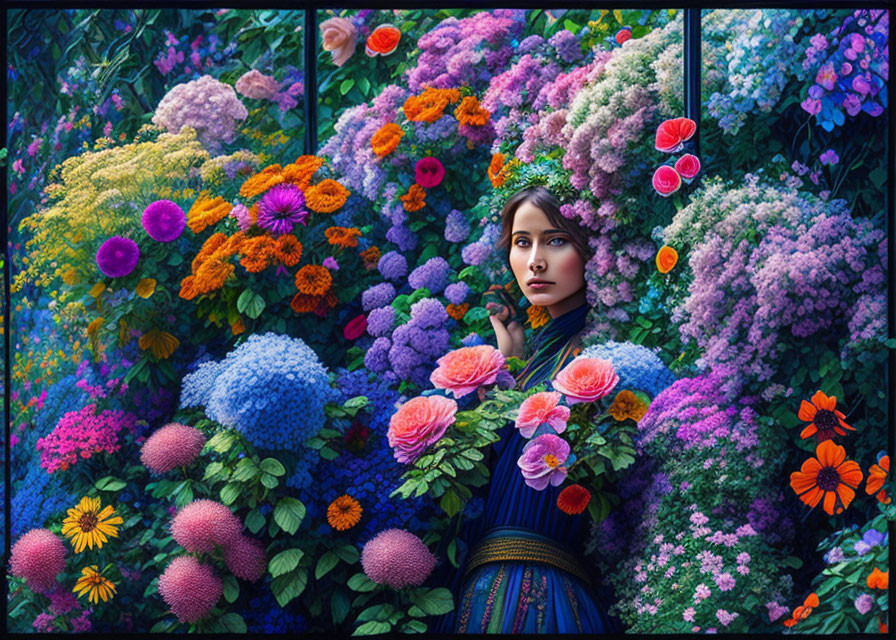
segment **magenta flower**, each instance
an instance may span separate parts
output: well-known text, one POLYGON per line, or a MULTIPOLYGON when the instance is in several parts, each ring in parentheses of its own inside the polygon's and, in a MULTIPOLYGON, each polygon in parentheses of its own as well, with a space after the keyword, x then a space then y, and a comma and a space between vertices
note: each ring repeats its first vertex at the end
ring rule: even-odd
POLYGON ((616 33, 615 38, 616 43, 620 45, 632 38, 632 30, 630 26, 624 26, 616 33))
POLYGON ((136 243, 132 240, 119 236, 113 236, 106 240, 99 248, 96 255, 96 262, 101 272, 107 276, 114 278, 126 276, 132 272, 139 261, 140 251, 136 243))
POLYGON ((833 67, 833 63, 829 62, 821 67, 817 73, 816 78, 816 82, 827 90, 832 91, 837 80, 837 74, 833 67))
POLYGON ((821 104, 820 100, 814 99, 808 96, 800 105, 802 109, 811 115, 818 114, 821 110, 821 104))
POLYGON ((10 560, 10 573, 15 576, 24 579, 31 590, 40 593, 47 593, 57 585, 57 576, 65 570, 65 548, 61 540, 54 534, 46 529, 32 529, 24 535, 12 546, 10 560))
POLYGON ((685 154, 675 162, 674 169, 684 180, 692 180, 699 172, 701 168, 700 160, 695 156, 691 154, 685 154))
POLYGON ((280 185, 275 186, 266 192, 259 203, 257 223, 259 227, 267 229, 278 236, 291 232, 295 224, 305 224, 310 213, 304 208, 305 202, 304 195, 300 189, 293 185, 280 185))
POLYGON ((662 165, 655 171, 652 181, 653 186, 660 196, 666 197, 678 191, 682 184, 682 178, 675 169, 667 165, 662 165))
POLYGON ((819 160, 823 165, 834 165, 839 162, 839 158, 836 152, 831 149, 829 149, 820 155, 819 160))
POLYGON ((439 185, 445 177, 445 170, 443 165, 437 158, 427 156, 421 159, 415 164, 415 179, 418 184, 425 189, 433 188, 439 185))
POLYGON ((563 482, 566 477, 568 470, 564 465, 570 454, 570 447, 568 443, 558 436, 551 434, 545 434, 533 439, 524 447, 523 454, 518 460, 518 464, 527 485, 536 490, 544 490, 549 483, 553 486, 557 486, 563 482))
POLYGON ((210 565, 202 564, 193 556, 179 556, 174 558, 159 578, 158 583, 158 591, 175 616, 182 622, 191 623, 208 616, 223 592, 222 580, 215 575, 210 565))
POLYGON ((142 215, 142 224, 147 233, 154 239, 160 242, 171 242, 177 239, 181 234, 186 225, 186 213, 175 203, 168 200, 158 200, 147 206, 142 215))

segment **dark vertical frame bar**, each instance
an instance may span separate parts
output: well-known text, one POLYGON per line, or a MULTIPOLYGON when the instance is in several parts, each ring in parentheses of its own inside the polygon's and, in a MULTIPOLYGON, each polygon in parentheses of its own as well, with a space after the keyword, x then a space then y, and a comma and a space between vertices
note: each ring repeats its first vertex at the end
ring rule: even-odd
MULTIPOLYGON (((887 333, 890 340, 896 339, 896 299, 893 280, 896 269, 896 257, 894 251, 896 216, 896 203, 894 203, 894 176, 896 176, 896 147, 893 140, 894 117, 896 117, 896 107, 890 98, 887 110, 887 166, 888 178, 886 196, 887 272, 887 333)), ((896 350, 890 348, 888 352, 888 359, 886 391, 888 395, 888 431, 887 454, 892 458, 896 450, 896 393, 893 388, 896 383, 896 350)), ((894 564, 893 538, 896 533, 896 522, 889 520, 887 524, 890 538, 888 571, 894 564)), ((896 608, 896 590, 890 588, 888 592, 888 626, 893 627, 893 613, 896 608)), ((890 59, 896 51, 892 38, 889 38, 888 46, 890 59)), ((891 466, 890 474, 894 473, 891 466)))
POLYGON ((304 153, 308 155, 316 154, 318 143, 317 120, 318 87, 316 63, 317 57, 317 10, 314 2, 310 7, 306 6, 305 13, 304 36, 304 104, 305 126, 304 153))
POLYGON ((702 8, 684 8, 683 59, 683 66, 685 112, 686 117, 697 123, 697 129, 691 141, 694 146, 694 154, 699 157, 700 153, 701 91, 702 66, 701 35, 702 8))
MULTIPOLYGON (((10 261, 12 253, 10 245, 8 206, 8 167, 11 160, 7 155, 7 159, 0 171, 4 187, 0 196, 0 206, 2 210, 0 217, 0 243, 2 243, 4 259, 3 270, 3 356, 4 360, 3 383, 4 396, 3 401, 4 424, 3 445, 3 480, 4 484, 3 527, 4 534, 3 549, 3 567, 8 567, 11 547, 11 417, 11 328, 10 261)), ((3 146, 8 147, 8 113, 7 74, 8 50, 4 44, 2 53, 3 71, 0 77, 0 93, 3 97, 0 109, 4 133, 3 146)), ((3 621, 2 628, 5 632, 8 627, 8 579, 4 570, 2 591, 3 595, 2 609, 3 621)), ((0 14, 0 33, 5 41, 8 28, 8 9, 4 9, 0 14)))

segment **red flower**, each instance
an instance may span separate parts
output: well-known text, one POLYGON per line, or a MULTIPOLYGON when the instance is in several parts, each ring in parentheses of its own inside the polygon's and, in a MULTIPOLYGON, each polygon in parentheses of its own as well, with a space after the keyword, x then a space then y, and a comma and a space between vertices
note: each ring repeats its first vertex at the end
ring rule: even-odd
POLYGON ((681 177, 675 169, 667 165, 662 165, 655 171, 652 181, 653 187, 661 196, 666 197, 677 191, 681 187, 682 181, 681 177))
POLYGON ((361 314, 348 322, 344 328, 344 337, 348 340, 354 340, 363 335, 367 327, 367 320, 365 315, 361 314))
POLYGON ((394 52, 397 47, 401 37, 401 30, 390 24, 385 24, 379 26, 371 33, 366 42, 366 54, 371 57, 378 55, 388 55, 394 52))
POLYGON ((557 499, 557 505, 560 510, 570 515, 576 515, 582 513, 586 508, 591 498, 591 494, 584 486, 577 484, 573 484, 563 489, 557 499))
POLYGON ((444 167, 440 161, 433 157, 428 156, 419 160, 415 166, 415 182, 425 189, 433 188, 439 185, 445 177, 445 171, 444 167))
POLYGON ((856 430, 845 422, 845 415, 836 409, 836 396, 827 397, 822 391, 818 391, 811 397, 811 404, 803 399, 798 414, 799 420, 811 422, 800 434, 801 440, 817 434, 818 443, 832 438, 836 435, 846 436, 844 429, 856 430))
POLYGON ((691 154, 686 154, 678 159, 674 166, 675 169, 684 180, 692 180, 699 172, 701 168, 700 160, 695 156, 691 154))
POLYGON ((696 131, 696 122, 687 118, 678 118, 665 121, 657 128, 655 147, 659 150, 665 152, 673 152, 677 150, 683 142, 691 138, 696 131))
POLYGON ((615 37, 615 41, 620 45, 632 38, 632 31, 631 27, 625 26, 616 33, 615 37))

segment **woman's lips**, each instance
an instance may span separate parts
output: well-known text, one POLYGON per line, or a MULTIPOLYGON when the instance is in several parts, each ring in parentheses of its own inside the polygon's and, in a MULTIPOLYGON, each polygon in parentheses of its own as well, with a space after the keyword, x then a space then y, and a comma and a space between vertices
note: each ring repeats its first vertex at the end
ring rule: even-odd
POLYGON ((547 282, 534 282, 529 284, 528 283, 528 287, 534 290, 540 290, 545 289, 553 285, 553 283, 547 282))

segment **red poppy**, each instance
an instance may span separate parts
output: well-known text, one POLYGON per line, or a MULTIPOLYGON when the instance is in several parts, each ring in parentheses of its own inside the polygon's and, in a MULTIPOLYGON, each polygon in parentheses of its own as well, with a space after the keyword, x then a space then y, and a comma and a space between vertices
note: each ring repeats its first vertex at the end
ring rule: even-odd
POLYGON ((799 419, 811 423, 801 432, 800 436, 803 440, 816 433, 819 442, 831 439, 835 435, 846 436, 844 429, 856 430, 844 422, 845 416, 842 412, 836 410, 836 396, 827 397, 820 389, 811 397, 811 404, 803 399, 798 414, 799 419))
POLYGON ((395 51, 401 38, 401 30, 390 24, 385 24, 377 27, 369 36, 366 43, 366 52, 368 56, 373 57, 377 55, 389 55, 395 51))
POLYGON ((574 515, 582 513, 586 508, 591 498, 591 494, 584 486, 577 484, 573 484, 563 489, 557 499, 557 505, 560 510, 570 515, 574 515))
POLYGON ((657 129, 655 145, 657 150, 665 152, 673 152, 677 150, 683 142, 691 138, 696 131, 696 124, 693 120, 686 118, 678 118, 664 121, 657 129))

